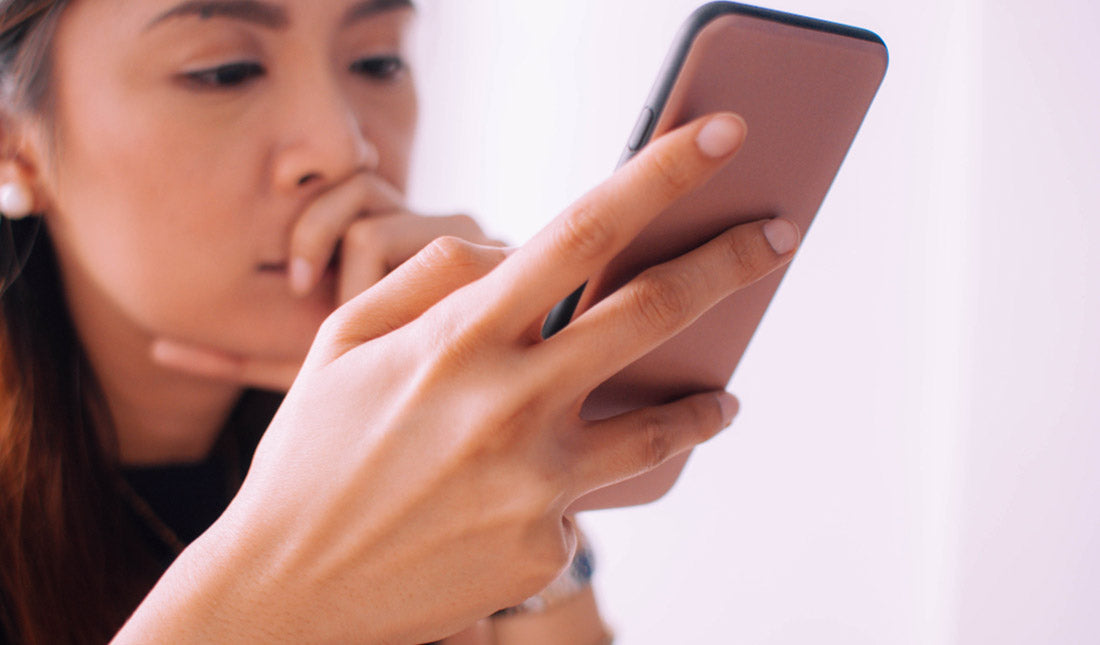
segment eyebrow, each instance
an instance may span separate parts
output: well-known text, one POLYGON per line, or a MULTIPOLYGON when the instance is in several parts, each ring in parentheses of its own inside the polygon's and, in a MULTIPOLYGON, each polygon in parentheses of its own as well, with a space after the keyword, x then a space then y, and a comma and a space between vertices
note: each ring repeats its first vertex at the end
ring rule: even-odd
POLYGON ((183 3, 159 15, 146 26, 146 30, 172 19, 193 16, 205 19, 221 17, 240 20, 273 29, 285 28, 290 22, 285 8, 257 0, 192 0, 183 3))
POLYGON ((412 0, 365 0, 352 6, 346 13, 343 21, 345 25, 374 16, 380 13, 404 9, 415 9, 412 0))
MULTIPOLYGON (((218 17, 239 20, 272 29, 284 29, 291 23, 285 7, 260 0, 190 0, 172 8, 157 16, 146 26, 146 30, 172 19, 186 17, 196 17, 207 19, 218 17)), ((401 9, 414 9, 413 0, 365 0, 350 7, 344 16, 343 23, 347 24, 368 18, 381 13, 401 9)))

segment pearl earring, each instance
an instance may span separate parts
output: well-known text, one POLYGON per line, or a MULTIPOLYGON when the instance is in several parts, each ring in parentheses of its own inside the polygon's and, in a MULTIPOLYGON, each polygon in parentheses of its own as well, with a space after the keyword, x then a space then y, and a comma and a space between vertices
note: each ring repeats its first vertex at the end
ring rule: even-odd
POLYGON ((29 188, 23 182, 13 181, 0 185, 0 214, 12 220, 22 219, 30 215, 33 209, 33 196, 29 188))

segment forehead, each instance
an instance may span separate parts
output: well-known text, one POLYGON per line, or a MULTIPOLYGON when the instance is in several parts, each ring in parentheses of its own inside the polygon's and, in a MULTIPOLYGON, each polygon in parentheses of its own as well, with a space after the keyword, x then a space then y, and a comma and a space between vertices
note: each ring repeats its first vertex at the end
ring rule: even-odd
POLYGON ((300 23, 323 21, 331 23, 349 24, 385 13, 413 8, 413 0, 140 0, 84 0, 73 3, 68 13, 77 19, 84 18, 107 28, 111 25, 118 29, 132 33, 144 33, 175 22, 224 20, 246 23, 272 30, 289 29, 300 23))
MULTIPOLYGON (((285 28, 290 22, 294 7, 289 7, 285 4, 268 0, 185 0, 160 13, 149 25, 154 26, 162 22, 178 18, 193 17, 201 19, 222 18, 252 22, 271 28, 285 28)), ((343 21, 350 22, 393 10, 411 8, 411 0, 357 0, 343 7, 343 21)), ((311 0, 307 5, 319 9, 323 3, 311 0)), ((333 7, 340 9, 338 2, 332 2, 333 7)))

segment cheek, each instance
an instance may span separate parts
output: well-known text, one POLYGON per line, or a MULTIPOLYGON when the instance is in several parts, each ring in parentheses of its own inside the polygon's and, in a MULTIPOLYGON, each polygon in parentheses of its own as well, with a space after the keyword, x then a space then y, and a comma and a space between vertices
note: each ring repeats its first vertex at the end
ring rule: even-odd
POLYGON ((324 317, 331 312, 334 293, 321 289, 304 300, 293 297, 284 278, 257 273, 258 265, 283 247, 284 230, 271 205, 260 197, 262 159, 255 158, 255 144, 216 130, 216 124, 187 123, 181 114, 172 124, 144 122, 138 109, 120 119, 109 109, 97 121, 97 128, 79 128, 75 122, 65 131, 64 156, 56 166, 56 207, 50 214, 49 226, 66 273, 79 273, 80 296, 97 311, 118 311, 145 333, 203 344, 234 353, 280 357, 304 355, 324 317))
POLYGON ((236 302, 240 281, 255 271, 254 234, 246 207, 254 180, 246 176, 255 165, 230 136, 220 136, 210 124, 191 124, 177 108, 102 100, 84 93, 79 114, 60 116, 57 149, 60 153, 52 169, 54 201, 49 224, 68 271, 77 271, 141 327, 157 329, 178 328, 212 311, 226 311, 236 302))
POLYGON ((233 201, 222 186, 215 185, 218 175, 208 175, 200 165, 192 163, 186 141, 162 130, 154 136, 143 136, 139 128, 128 128, 124 137, 112 136, 110 129, 102 128, 66 141, 66 157, 57 174, 57 212, 62 234, 77 248, 84 249, 88 267, 112 282, 163 283, 177 288, 189 281, 213 277, 232 254, 234 218, 222 211, 233 201))

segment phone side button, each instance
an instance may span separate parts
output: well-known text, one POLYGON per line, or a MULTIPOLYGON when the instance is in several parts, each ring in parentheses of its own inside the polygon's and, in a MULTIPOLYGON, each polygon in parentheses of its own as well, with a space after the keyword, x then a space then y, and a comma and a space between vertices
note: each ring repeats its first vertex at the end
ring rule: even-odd
POLYGON ((654 111, 650 107, 645 107, 642 112, 628 142, 628 148, 632 151, 637 151, 648 139, 655 115, 654 111))

